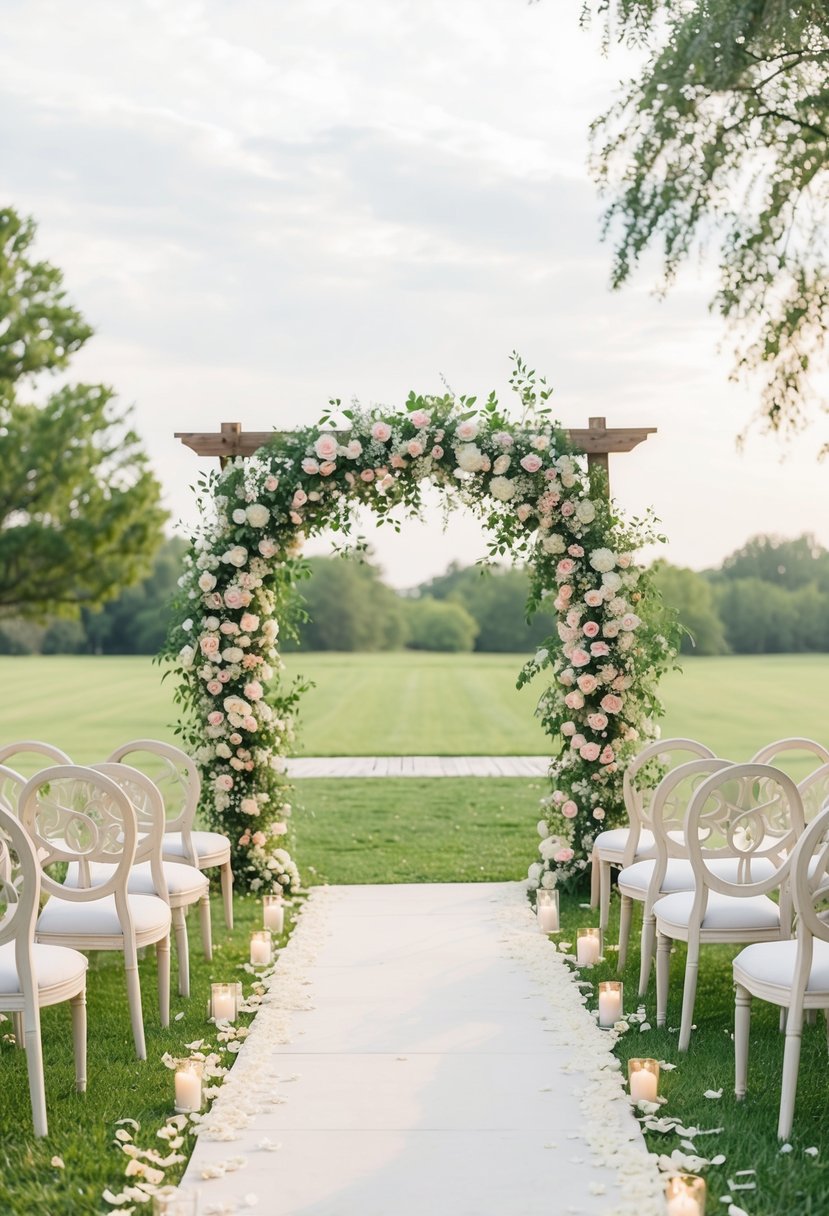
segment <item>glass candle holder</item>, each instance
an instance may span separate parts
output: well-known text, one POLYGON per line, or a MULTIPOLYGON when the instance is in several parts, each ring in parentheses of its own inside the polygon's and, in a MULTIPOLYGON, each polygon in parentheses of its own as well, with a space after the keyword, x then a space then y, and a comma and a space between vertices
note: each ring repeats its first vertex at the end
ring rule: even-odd
POLYGON ((175 1089, 175 1113, 189 1113, 201 1111, 203 1098, 202 1089, 203 1069, 204 1065, 202 1060, 191 1058, 179 1060, 176 1065, 174 1077, 175 1089))
POLYGON ((656 1059, 648 1058, 631 1058, 628 1062, 628 1073, 630 1097, 634 1101, 655 1101, 658 1093, 660 1065, 656 1059))
POLYGON ((198 1191, 191 1189, 184 1190, 171 1186, 166 1186, 156 1190, 153 1196, 152 1216, 197 1216, 198 1210, 198 1191))
POLYGON ((272 961, 272 939, 270 930, 261 930, 252 932, 250 943, 250 961, 253 966, 268 966, 272 961))
POLYGON ((263 918, 264 928, 279 936, 284 932, 284 904, 281 895, 264 895, 263 900, 263 918))
POLYGON ((667 1212, 668 1216, 704 1216, 706 1204, 706 1184, 703 1178, 691 1175, 678 1175, 669 1179, 666 1186, 667 1212))
POLYGON ((598 984, 598 1002, 599 1026, 603 1028, 611 1028, 621 1019, 623 1011, 623 985, 621 981, 605 981, 598 984))
POLYGON ((539 889, 536 895, 536 912, 539 930, 545 934, 557 933, 560 929, 559 912, 559 890, 549 890, 539 889))
POLYGON ((221 1021, 234 1022, 237 1016, 238 1008, 238 989, 236 983, 212 983, 209 1007, 209 1017, 217 1022, 221 1021))
POLYGON ((577 932, 577 965, 587 967, 595 965, 601 956, 601 933, 599 928, 579 928, 577 932))

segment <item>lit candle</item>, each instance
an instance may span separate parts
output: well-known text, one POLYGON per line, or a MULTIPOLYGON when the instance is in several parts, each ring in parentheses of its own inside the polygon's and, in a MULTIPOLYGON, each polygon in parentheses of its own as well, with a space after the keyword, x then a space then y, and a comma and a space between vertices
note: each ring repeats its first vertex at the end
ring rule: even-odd
POLYGON ((202 1104, 202 1078, 203 1064, 201 1060, 189 1059, 179 1061, 176 1067, 175 1076, 175 1108, 177 1113, 200 1112, 202 1104))
POLYGON ((210 1016, 217 1021, 235 1021, 237 1014, 237 989, 236 984, 229 984, 217 983, 211 985, 210 1016))
POLYGON ((264 927, 277 936, 282 934, 284 929, 284 906, 281 895, 266 895, 263 899, 263 905, 264 927))
POLYGON ((678 1175, 668 1180, 666 1188, 667 1208, 668 1216, 704 1216, 706 1203, 706 1184, 702 1178, 690 1175, 678 1175))
POLYGON ((250 949, 250 961, 253 966, 268 966, 272 960, 272 953, 271 934, 269 930, 253 931, 251 936, 250 949))
POLYGON ((657 1097, 659 1077, 659 1062, 654 1059, 644 1059, 634 1058, 629 1060, 628 1067, 630 1096, 633 1101, 655 1101, 657 1097))
POLYGON ((621 1017, 623 1009, 623 984, 618 981, 605 981, 598 984, 598 997, 599 1025, 604 1028, 612 1027, 621 1017))
POLYGON ((559 894, 557 890, 551 891, 539 890, 536 899, 536 911, 539 930, 545 934, 558 933, 560 928, 559 915, 559 894))
POLYGON ((592 966, 599 961, 601 953, 601 945, 600 930, 596 928, 585 928, 577 930, 577 965, 582 966, 592 966))

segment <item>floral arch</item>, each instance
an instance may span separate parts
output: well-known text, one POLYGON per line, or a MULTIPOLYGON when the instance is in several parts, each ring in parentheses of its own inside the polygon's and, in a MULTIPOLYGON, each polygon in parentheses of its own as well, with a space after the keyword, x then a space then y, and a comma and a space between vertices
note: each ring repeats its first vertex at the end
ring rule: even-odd
POLYGON ((369 504, 382 522, 398 506, 417 512, 424 481, 435 483, 451 503, 472 506, 489 532, 491 555, 526 561, 531 575, 530 611, 551 598, 557 630, 522 668, 519 686, 545 670, 550 678, 535 710, 551 740, 550 793, 541 799, 538 856, 529 867, 530 887, 572 884, 583 876, 597 831, 614 824, 622 814, 622 771, 627 758, 655 733, 658 679, 675 654, 662 607, 637 550, 655 538, 652 519, 626 524, 606 497, 605 478, 571 450, 567 435, 550 417, 548 389, 517 361, 513 382, 523 406, 521 421, 510 420, 493 393, 481 407, 471 397, 410 395, 402 411, 331 404, 318 425, 282 435, 248 459, 236 458, 200 484, 201 524, 188 554, 167 649, 179 680, 176 697, 184 711, 179 729, 203 773, 202 815, 231 839, 236 880, 251 891, 294 890, 300 877, 291 854, 291 803, 285 763, 294 741, 293 719, 302 688, 280 682, 279 633, 302 573, 302 540, 327 528, 348 535, 353 504, 369 504))

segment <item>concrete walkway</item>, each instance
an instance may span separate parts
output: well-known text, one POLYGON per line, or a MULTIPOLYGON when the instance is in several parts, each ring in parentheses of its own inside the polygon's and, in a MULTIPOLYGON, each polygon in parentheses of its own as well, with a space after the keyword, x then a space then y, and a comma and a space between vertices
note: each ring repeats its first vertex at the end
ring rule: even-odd
POLYGON ((577 988, 555 946, 540 934, 519 884, 448 884, 316 888, 274 973, 268 998, 204 1125, 182 1186, 200 1188, 202 1214, 255 1210, 265 1216, 543 1216, 665 1213, 655 1162, 646 1152, 604 1035, 584 1009, 577 988))
POLYGON ((547 775, 551 758, 546 756, 404 756, 400 757, 298 757, 288 760, 288 776, 293 779, 310 778, 490 777, 513 777, 522 778, 547 775))

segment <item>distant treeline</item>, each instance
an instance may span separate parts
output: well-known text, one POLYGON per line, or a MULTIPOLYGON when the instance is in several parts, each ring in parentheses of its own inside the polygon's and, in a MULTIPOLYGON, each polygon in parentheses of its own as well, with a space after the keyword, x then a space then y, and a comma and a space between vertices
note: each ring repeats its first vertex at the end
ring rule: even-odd
MULTIPOLYGON (((524 619, 529 577, 524 569, 451 566, 444 575, 401 595, 386 586, 371 559, 310 558, 308 579, 300 585, 295 620, 283 627, 284 649, 374 651, 408 648, 437 651, 526 652, 534 650, 554 629, 551 615, 539 612, 529 623, 524 619)), ((666 603, 677 611, 686 631, 682 651, 695 654, 829 652, 829 553, 806 534, 792 541, 759 535, 729 557, 720 568, 701 573, 659 562, 655 572, 666 603)), ((81 611, 80 618, 42 622, 0 619, 0 653, 68 653, 153 654, 160 649, 167 627, 169 602, 175 590, 186 545, 181 539, 166 540, 157 556, 152 574, 142 584, 124 591, 100 612, 81 611)))

